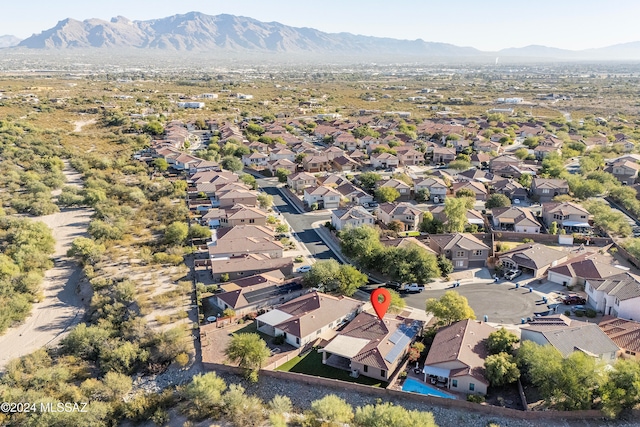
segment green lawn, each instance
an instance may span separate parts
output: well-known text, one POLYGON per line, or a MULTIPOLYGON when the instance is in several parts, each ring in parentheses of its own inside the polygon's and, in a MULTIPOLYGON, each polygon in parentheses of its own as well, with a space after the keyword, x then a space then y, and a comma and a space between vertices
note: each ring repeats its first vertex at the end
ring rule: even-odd
POLYGON ((362 375, 358 378, 351 378, 348 372, 322 364, 322 354, 313 350, 303 357, 297 357, 280 366, 275 370, 282 371, 300 373, 315 376, 340 380, 349 382, 353 382, 376 387, 386 387, 387 383, 371 378, 362 375))
POLYGON ((420 232, 418 231, 407 231, 405 232, 401 232, 397 234, 400 236, 409 237, 413 237, 420 236, 420 232))

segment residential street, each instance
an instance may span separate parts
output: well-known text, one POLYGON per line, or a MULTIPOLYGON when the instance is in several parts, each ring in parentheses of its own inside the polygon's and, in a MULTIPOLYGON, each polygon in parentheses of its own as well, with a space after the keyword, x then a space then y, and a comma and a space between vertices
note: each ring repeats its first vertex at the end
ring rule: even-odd
POLYGON ((330 215, 327 211, 315 212, 311 212, 303 214, 299 213, 294 205, 284 197, 277 187, 277 179, 273 178, 262 178, 257 180, 259 186, 264 192, 273 196, 274 202, 274 208, 282 214, 293 229, 299 241, 303 243, 314 257, 318 259, 329 259, 333 258, 339 261, 339 258, 335 254, 324 242, 313 228, 312 224, 318 221, 330 221, 330 215))

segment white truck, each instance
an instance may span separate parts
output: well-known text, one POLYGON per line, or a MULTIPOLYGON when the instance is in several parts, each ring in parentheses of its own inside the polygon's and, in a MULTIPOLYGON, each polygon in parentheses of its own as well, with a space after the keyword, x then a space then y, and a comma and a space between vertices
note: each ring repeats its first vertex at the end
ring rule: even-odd
POLYGON ((425 288, 423 285, 420 285, 416 283, 412 283, 410 284, 406 284, 399 289, 403 292, 410 293, 416 293, 423 292, 425 288))

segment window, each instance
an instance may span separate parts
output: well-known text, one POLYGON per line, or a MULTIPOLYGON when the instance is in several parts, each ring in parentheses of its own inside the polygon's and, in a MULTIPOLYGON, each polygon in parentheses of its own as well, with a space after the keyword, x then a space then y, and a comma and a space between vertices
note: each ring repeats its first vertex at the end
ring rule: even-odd
POLYGON ((255 219, 251 219, 250 218, 249 223, 253 224, 251 223, 255 223, 255 219))
POLYGON ((381 377, 386 378, 386 370, 381 370, 381 377))
POLYGON ((453 381, 452 379, 452 387, 457 388, 458 384, 458 381, 454 379, 453 381))
POLYGON ((456 257, 463 257, 465 256, 465 252, 463 251, 457 251, 456 253, 456 257))
POLYGON ((368 371, 368 365, 364 365, 363 368, 363 372, 367 373, 368 371))
POLYGON ((300 344, 300 338, 296 337, 296 344, 300 344))
POLYGON ((470 383, 469 385, 469 389, 470 391, 474 391, 475 389, 475 385, 474 383, 470 383))
POLYGON ((615 301, 615 305, 618 306, 619 306, 620 302, 618 298, 616 298, 615 301))
POLYGON ((482 256, 483 252, 482 250, 474 250, 473 253, 474 256, 482 256))
POLYGON ((587 216, 583 215, 579 218, 584 219, 586 219, 586 217, 587 216))
POLYGON ((321 329, 316 331, 316 335, 320 335, 321 331, 321 329))
POLYGON ((628 350, 626 350, 625 353, 630 355, 635 356, 636 354, 636 352, 628 350))
POLYGON ((464 262, 463 260, 459 260, 455 262, 455 266, 458 267, 464 267, 464 262))
POLYGON ((542 189, 542 193, 544 194, 548 194, 549 193, 549 189, 542 189))

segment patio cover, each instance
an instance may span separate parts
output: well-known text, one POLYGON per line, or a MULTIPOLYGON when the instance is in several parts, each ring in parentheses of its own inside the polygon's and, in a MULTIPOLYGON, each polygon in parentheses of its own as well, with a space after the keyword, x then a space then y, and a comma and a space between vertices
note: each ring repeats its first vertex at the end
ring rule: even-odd
POLYGON ((424 366, 423 371, 423 373, 427 375, 431 375, 441 377, 448 378, 450 374, 450 370, 448 369, 440 368, 429 366, 424 366))
POLYGON ((591 227, 588 222, 572 221, 563 221, 562 224, 562 226, 566 226, 583 227, 591 227))
POLYGON ((256 317, 256 320, 271 326, 277 325, 294 316, 279 310, 275 309, 256 317))
POLYGON ((369 340, 341 335, 338 335, 322 350, 340 356, 350 359, 358 354, 369 342, 369 340))

